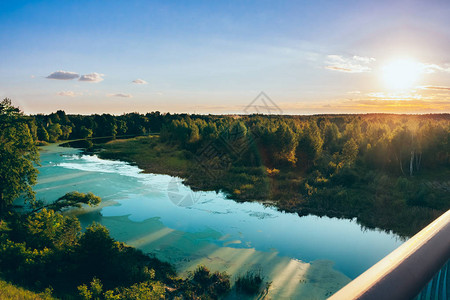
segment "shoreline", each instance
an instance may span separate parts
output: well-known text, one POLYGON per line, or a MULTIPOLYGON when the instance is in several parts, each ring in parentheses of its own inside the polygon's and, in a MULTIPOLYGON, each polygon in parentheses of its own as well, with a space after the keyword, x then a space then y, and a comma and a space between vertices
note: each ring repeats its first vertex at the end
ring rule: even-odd
MULTIPOLYGON (((98 155, 101 159, 118 160, 125 161, 142 169, 144 173, 150 173, 168 175, 181 178, 183 182, 194 190, 224 192, 228 198, 238 202, 256 202, 272 206, 281 211, 297 214, 301 216, 311 215, 350 219, 355 219, 358 224, 369 229, 376 229, 394 233, 404 237, 410 237, 440 215, 440 211, 424 207, 405 207, 395 210, 384 210, 383 207, 373 210, 362 207, 345 207, 333 206, 323 207, 311 205, 311 201, 307 202, 299 192, 295 194, 290 191, 280 191, 276 198, 270 198, 271 189, 263 198, 261 193, 256 193, 257 197, 252 197, 251 193, 236 194, 230 187, 234 183, 226 182, 227 177, 234 175, 229 171, 222 173, 223 177, 213 182, 207 177, 200 174, 193 158, 186 154, 186 150, 181 150, 174 146, 167 145, 159 141, 156 136, 150 137, 141 137, 123 140, 113 140, 107 143, 96 146, 94 151, 88 153, 98 155)), ((289 184, 290 179, 275 179, 266 175, 258 176, 261 181, 265 180, 263 187, 289 184)), ((346 192, 360 198, 371 195, 361 187, 353 189, 342 189, 346 192)), ((251 168, 251 172, 256 171, 251 168)))

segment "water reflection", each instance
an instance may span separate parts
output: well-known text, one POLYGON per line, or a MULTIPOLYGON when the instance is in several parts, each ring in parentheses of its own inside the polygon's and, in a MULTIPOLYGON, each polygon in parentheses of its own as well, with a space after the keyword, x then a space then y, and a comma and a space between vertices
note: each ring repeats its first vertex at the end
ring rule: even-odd
POLYGON ((180 195, 195 195, 195 202, 188 206, 175 205, 167 190, 174 178, 166 175, 144 174, 136 167, 123 162, 103 160, 95 156, 86 155, 75 149, 46 146, 41 154, 42 165, 36 187, 37 197, 51 202, 69 191, 92 192, 104 199, 101 207, 71 212, 78 214, 84 227, 94 221, 102 223, 109 228, 113 237, 173 262, 181 272, 186 272, 201 262, 218 270, 225 270, 234 274, 260 266, 273 282, 271 293, 277 292, 276 296, 308 295, 315 289, 319 289, 322 296, 348 282, 349 278, 354 278, 402 243, 397 236, 373 230, 362 230, 355 221, 312 216, 300 217, 296 214, 284 213, 258 203, 240 203, 227 199, 224 194, 212 192, 195 192, 180 183, 175 192, 180 195), (313 288, 316 281, 319 287, 313 288))

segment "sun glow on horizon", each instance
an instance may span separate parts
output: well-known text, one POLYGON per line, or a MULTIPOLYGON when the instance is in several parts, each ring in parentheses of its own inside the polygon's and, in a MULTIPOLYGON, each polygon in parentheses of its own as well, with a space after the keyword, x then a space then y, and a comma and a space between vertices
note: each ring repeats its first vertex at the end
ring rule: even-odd
POLYGON ((403 91, 414 87, 414 86, 419 80, 423 72, 422 64, 410 58, 402 58, 400 59, 392 60, 382 68, 382 78, 384 82, 386 87, 390 90, 401 90, 403 91))

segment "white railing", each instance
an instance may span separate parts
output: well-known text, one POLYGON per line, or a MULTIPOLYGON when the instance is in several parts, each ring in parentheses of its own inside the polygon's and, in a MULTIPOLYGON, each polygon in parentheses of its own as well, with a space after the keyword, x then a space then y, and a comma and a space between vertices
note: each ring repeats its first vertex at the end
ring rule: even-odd
POLYGON ((444 273, 442 291, 443 294, 436 295, 436 299, 450 299, 446 294, 450 286, 450 279, 447 271, 443 272, 440 271, 443 266, 448 270, 446 264, 450 257, 450 210, 449 210, 406 242, 329 298, 330 300, 371 299, 379 300, 380 299, 413 299, 423 290, 435 275, 444 273))

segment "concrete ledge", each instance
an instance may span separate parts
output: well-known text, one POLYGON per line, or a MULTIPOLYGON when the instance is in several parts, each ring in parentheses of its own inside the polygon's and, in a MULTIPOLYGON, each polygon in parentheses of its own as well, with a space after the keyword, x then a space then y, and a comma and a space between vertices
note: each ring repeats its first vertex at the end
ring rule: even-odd
POLYGON ((413 299, 450 258, 450 210, 449 210, 406 242, 329 298, 330 300, 369 299, 413 299))

